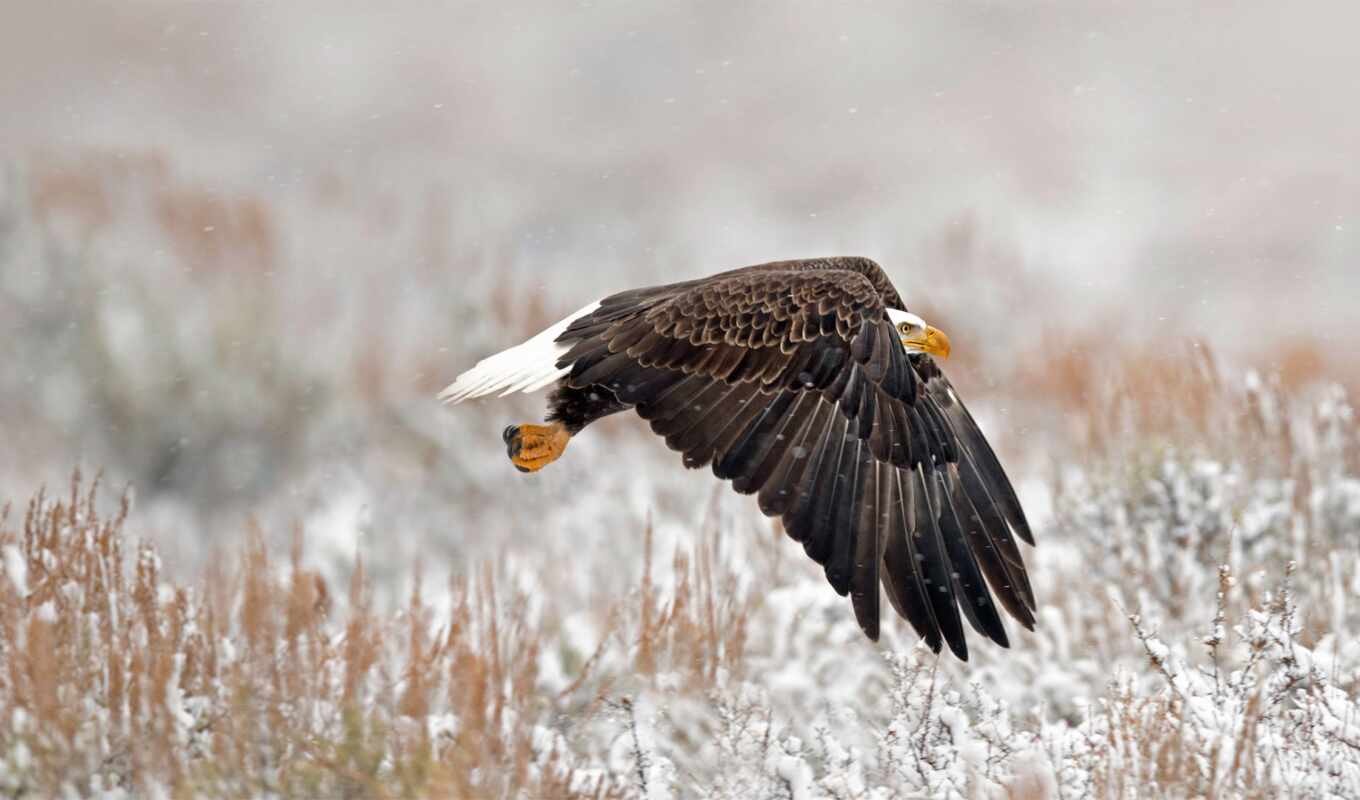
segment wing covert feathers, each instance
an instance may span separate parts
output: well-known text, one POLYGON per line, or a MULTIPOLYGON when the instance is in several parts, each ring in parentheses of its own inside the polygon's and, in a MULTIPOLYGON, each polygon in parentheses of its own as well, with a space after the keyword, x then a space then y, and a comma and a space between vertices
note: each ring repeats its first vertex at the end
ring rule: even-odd
MULTIPOLYGON (((690 468, 708 466, 739 493, 755 495, 762 513, 781 519, 785 531, 823 568, 830 586, 850 599, 857 623, 875 641, 880 633, 880 586, 889 603, 937 653, 945 644, 961 660, 969 655, 963 624, 1004 647, 1010 642, 997 605, 1027 628, 1034 628, 1035 599, 1015 537, 1034 543, 1016 494, 992 448, 932 358, 905 352, 885 309, 904 307, 882 270, 866 259, 823 259, 758 265, 700 280, 622 292, 559 324, 553 372, 576 387, 603 386, 637 411, 690 468)), ((530 377, 508 374, 475 384, 474 393, 492 384, 512 390, 530 377)))

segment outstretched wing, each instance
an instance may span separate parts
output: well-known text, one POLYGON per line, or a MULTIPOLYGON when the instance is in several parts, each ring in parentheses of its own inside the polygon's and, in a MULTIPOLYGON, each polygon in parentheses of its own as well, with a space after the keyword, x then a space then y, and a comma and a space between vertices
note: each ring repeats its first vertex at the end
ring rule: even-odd
POLYGON ((902 303, 878 266, 865 258, 766 264, 687 283, 632 291, 606 298, 594 312, 574 321, 556 341, 570 348, 558 363, 574 387, 603 385, 636 409, 692 469, 708 465, 740 493, 756 494, 763 513, 780 517, 790 538, 800 541, 838 593, 851 595, 856 620, 872 640, 879 634, 880 584, 892 605, 937 652, 945 642, 960 659, 968 657, 962 620, 1004 647, 1009 641, 992 597, 1026 627, 1033 628, 1034 599, 1014 535, 1033 541, 1016 496, 998 460, 949 383, 928 356, 907 354, 885 311, 902 303))

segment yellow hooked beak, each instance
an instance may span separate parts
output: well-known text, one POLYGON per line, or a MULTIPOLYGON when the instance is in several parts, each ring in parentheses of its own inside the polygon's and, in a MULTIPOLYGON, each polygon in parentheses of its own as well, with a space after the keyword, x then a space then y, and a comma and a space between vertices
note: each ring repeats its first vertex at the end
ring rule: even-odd
POLYGON ((922 329, 902 338, 902 345, 910 351, 923 352, 942 359, 947 359, 950 354, 950 340, 944 332, 928 324, 922 329))

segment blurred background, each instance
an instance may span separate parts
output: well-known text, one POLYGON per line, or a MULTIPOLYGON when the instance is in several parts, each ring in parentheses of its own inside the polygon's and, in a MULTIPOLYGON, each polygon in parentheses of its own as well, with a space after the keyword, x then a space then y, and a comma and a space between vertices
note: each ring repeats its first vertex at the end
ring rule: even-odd
MULTIPOLYGON (((949 330, 956 348, 949 370, 1026 489, 1092 435, 1068 411, 1090 403, 1104 362, 1140 358, 1143 392, 1169 406, 1185 398, 1159 379, 1164 362, 1202 358, 1288 386, 1324 380, 1357 387, 1355 302, 1360 292, 1360 105, 1355 102, 1357 7, 1351 4, 1053 2, 685 4, 598 2, 398 4, 125 2, 12 4, 0 34, 0 497, 17 502, 40 485, 63 485, 75 464, 135 493, 140 532, 160 541, 173 568, 194 567, 256 520, 277 536, 296 523, 336 565, 361 554, 396 571, 423 553, 455 570, 467 559, 503 551, 606 546, 593 531, 650 517, 692 522, 694 499, 711 496, 711 476, 686 473, 636 419, 608 420, 549 472, 522 482, 502 456, 501 427, 541 416, 541 396, 441 409, 433 395, 460 371, 602 294, 768 260, 836 254, 869 255, 888 268, 911 307, 949 330), (592 486, 587 522, 563 502, 581 484, 592 486), (613 464, 661 464, 646 482, 613 464)), ((756 511, 736 497, 729 506, 755 525, 756 511)))

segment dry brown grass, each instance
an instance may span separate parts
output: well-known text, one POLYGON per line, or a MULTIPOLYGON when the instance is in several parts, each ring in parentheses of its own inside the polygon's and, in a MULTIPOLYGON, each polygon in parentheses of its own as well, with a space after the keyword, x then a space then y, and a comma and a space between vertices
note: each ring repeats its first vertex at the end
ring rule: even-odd
POLYGON ((738 591, 736 572, 723 567, 721 532, 711 517, 703 527, 693 552, 677 548, 671 563, 674 585, 670 591, 661 593, 653 583, 653 532, 650 523, 646 531, 645 563, 638 593, 635 625, 624 633, 634 642, 635 668, 642 674, 653 674, 661 664, 680 669, 691 686, 713 685, 719 667, 735 675, 741 675, 748 628, 758 597, 738 591))
POLYGON ((1293 463, 1296 440, 1288 411, 1300 388, 1326 383, 1327 376, 1301 377, 1303 373, 1263 369, 1245 383, 1239 378, 1226 379, 1218 358, 1209 346, 1196 343, 1174 350, 1123 348, 1092 339, 1041 359, 1025 360, 1032 365, 1017 373, 1016 394, 1041 399, 1047 422, 1057 428, 1054 450, 1080 452, 1085 463, 1116 460, 1137 452, 1154 458, 1168 447, 1252 463, 1293 463))
POLYGON ((1238 446, 1248 442, 1266 450, 1261 455, 1284 456, 1290 434, 1289 420, 1272 413, 1286 410, 1291 400, 1318 386, 1341 385, 1351 397, 1360 386, 1360 375, 1351 361, 1339 361, 1335 352, 1316 340, 1292 339, 1251 352, 1245 361, 1226 366, 1208 343, 1193 340, 1172 347, 1121 345, 1100 334, 1068 332, 1056 338, 1065 342, 1064 348, 1036 351, 1020 357, 1007 393, 1014 397, 1039 399, 1049 425, 1070 447, 1101 459, 1127 450, 1163 445, 1205 447, 1215 452, 1242 455, 1238 446), (1245 369, 1258 377, 1244 392, 1241 377, 1245 369))
POLYGON ((48 155, 33 159, 29 184, 29 198, 36 218, 40 223, 66 225, 79 241, 117 224, 126 224, 127 205, 147 204, 158 229, 174 250, 178 261, 192 271, 216 272, 241 270, 267 272, 275 268, 277 247, 273 212, 266 201, 255 195, 227 195, 176 177, 167 159, 155 151, 131 156, 92 150, 73 155, 48 155))
MULTIPOLYGON (((534 797, 614 797, 631 784, 600 773, 581 774, 543 726, 554 702, 577 709, 584 719, 601 712, 614 683, 595 674, 601 651, 579 665, 572 684, 555 698, 539 686, 545 620, 530 611, 530 597, 503 589, 491 564, 450 583, 451 611, 436 619, 418 579, 404 607, 387 615, 374 609, 361 564, 340 604, 322 576, 303 567, 304 541, 297 532, 288 564, 279 564, 253 526, 235 562, 220 560, 193 586, 166 581, 156 551, 143 543, 130 552, 125 541, 126 500, 111 513, 101 512, 97 480, 86 484, 76 473, 64 498, 34 497, 22 519, 0 518, 0 553, 10 547, 23 563, 23 579, 0 581, 0 706, 24 721, 0 720, 0 755, 22 745, 34 763, 16 792, 44 795, 70 790, 83 795, 114 786, 139 794, 159 785, 174 794, 387 797, 480 797, 525 792, 534 797)), ((639 676, 676 672, 695 686, 710 685, 717 668, 740 669, 749 604, 719 560, 720 536, 710 524, 693 554, 676 553, 666 592, 654 584, 651 557, 630 605, 615 607, 601 647, 621 640, 639 676)))

